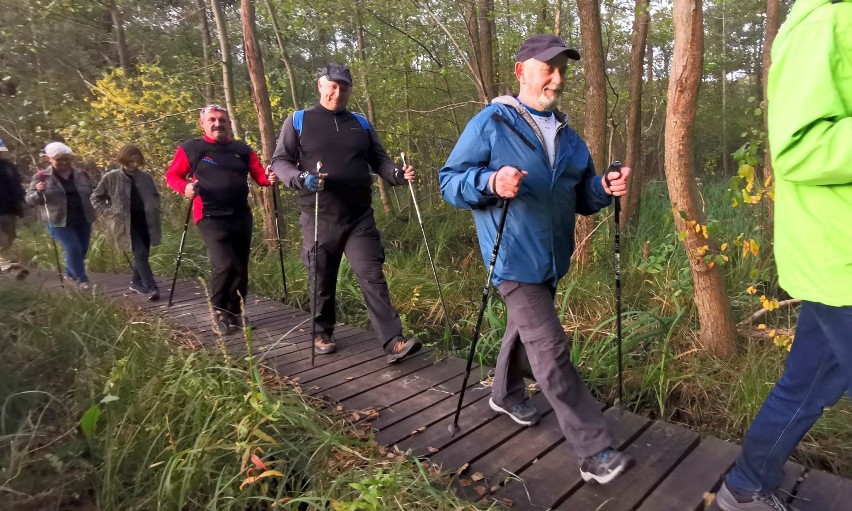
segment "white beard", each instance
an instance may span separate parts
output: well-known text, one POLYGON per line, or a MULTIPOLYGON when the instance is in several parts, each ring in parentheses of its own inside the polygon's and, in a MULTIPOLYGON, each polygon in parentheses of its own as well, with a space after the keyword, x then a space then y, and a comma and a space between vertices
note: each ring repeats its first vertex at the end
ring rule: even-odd
POLYGON ((537 98, 537 110, 544 112, 551 112, 557 109, 561 102, 562 96, 562 92, 555 94, 552 98, 547 95, 544 90, 537 98))

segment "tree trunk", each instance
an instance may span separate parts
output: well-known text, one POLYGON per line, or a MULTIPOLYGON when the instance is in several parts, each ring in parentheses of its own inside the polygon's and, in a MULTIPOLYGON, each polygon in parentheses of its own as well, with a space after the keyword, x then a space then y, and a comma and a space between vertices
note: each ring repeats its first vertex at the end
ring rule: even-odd
POLYGON ((554 16, 553 33, 558 36, 560 36, 561 30, 562 0, 554 0, 554 16))
POLYGON ((233 135, 236 139, 241 137, 241 129, 237 117, 235 108, 236 104, 233 81, 232 66, 232 60, 230 52, 230 46, 226 19, 223 12, 220 0, 210 0, 213 13, 216 24, 220 46, 222 71, 223 77, 223 85, 226 107, 230 116, 233 135))
MULTIPOLYGON (((269 162, 275 149, 276 140, 271 107, 264 69, 261 50, 259 46, 256 34, 256 18, 253 0, 241 0, 241 17, 245 57, 251 84, 252 99, 256 109, 262 149, 262 161, 269 162)), ((263 224, 264 238, 271 250, 276 248, 278 237, 275 228, 275 214, 273 196, 278 191, 277 186, 265 190, 258 194, 263 208, 263 224)), ((279 224, 284 226, 284 222, 279 218, 279 224)))
MULTIPOLYGON (((780 26, 780 0, 767 0, 766 17, 766 27, 763 58, 763 91, 764 104, 763 106, 765 130, 767 134, 764 138, 764 159, 763 176, 765 180, 770 180, 774 179, 774 174, 771 161, 771 154, 768 137, 768 99, 766 89, 768 81, 768 75, 771 65, 771 48, 780 26)), ((772 225, 774 217, 774 200, 766 201, 768 212, 769 228, 768 232, 772 233, 772 225)))
POLYGON ((115 36, 116 45, 120 66, 127 72, 131 72, 131 66, 128 47, 126 40, 122 13, 115 2, 111 2, 109 6, 110 14, 112 19, 113 29, 115 36))
POLYGON ((685 232, 684 245, 688 255, 694 284, 695 302, 700 324, 700 341, 704 348, 719 357, 732 354, 736 332, 720 266, 705 262, 702 256, 704 246, 710 247, 706 252, 711 254, 718 249, 714 240, 696 231, 694 221, 701 225, 706 225, 704 213, 700 207, 693 170, 692 140, 698 90, 701 78, 703 50, 703 26, 701 0, 674 0, 673 9, 674 37, 674 54, 669 84, 665 136, 666 177, 674 214, 675 224, 679 232, 685 232))
POLYGON ((494 0, 478 0, 477 19, 479 38, 479 61, 483 83, 489 100, 497 96, 496 74, 494 63, 494 48, 496 32, 495 24, 492 18, 494 7, 494 0))
POLYGON ((265 0, 271 23, 274 32, 281 56, 280 57, 287 73, 293 107, 295 109, 299 108, 297 97, 296 82, 294 74, 278 24, 273 4, 269 0, 265 0))
POLYGON ((215 97, 213 76, 208 68, 212 61, 212 41, 210 33, 207 9, 205 0, 196 0, 202 37, 202 42, 203 60, 205 68, 204 77, 205 77, 204 92, 204 98, 206 103, 212 103, 215 97))
MULTIPOLYGON (((369 87, 366 56, 360 3, 356 3, 354 7, 355 11, 356 37, 356 48, 358 59, 361 63, 359 80, 364 93, 367 110, 366 114, 369 121, 375 128, 376 124, 374 107, 369 87)), ((386 184, 382 178, 377 179, 380 198, 385 215, 393 215, 393 209, 389 197, 386 184)))
POLYGON ((628 110, 627 133, 625 164, 633 169, 633 173, 628 183, 628 194, 624 203, 621 220, 626 223, 633 221, 638 215, 641 198, 641 192, 644 188, 649 174, 648 169, 642 168, 641 144, 642 138, 641 114, 642 110, 642 97, 645 51, 650 20, 650 0, 636 0, 631 47, 628 110))
MULTIPOLYGON (((596 0, 577 0, 583 53, 583 60, 585 79, 585 97, 584 138, 589 148, 597 172, 602 173, 607 170, 606 155, 606 128, 607 102, 604 55, 602 43, 600 15, 600 3, 596 0)), ((576 265, 583 267, 589 264, 591 255, 591 235, 594 229, 594 218, 578 215, 575 236, 577 244, 573 258, 576 265)))

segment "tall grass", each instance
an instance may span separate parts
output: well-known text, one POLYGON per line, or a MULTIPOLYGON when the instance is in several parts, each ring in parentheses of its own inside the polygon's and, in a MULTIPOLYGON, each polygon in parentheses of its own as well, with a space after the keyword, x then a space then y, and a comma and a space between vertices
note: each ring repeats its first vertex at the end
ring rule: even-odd
POLYGON ((434 470, 373 444, 364 428, 349 424, 343 415, 266 376, 250 355, 239 361, 226 360, 216 351, 197 351, 181 346, 180 337, 159 321, 131 315, 86 293, 50 294, 14 284, 0 283, 0 395, 4 396, 0 416, 0 486, 4 491, 3 509, 58 509, 69 505, 128 510, 257 509, 320 509, 335 501, 341 509, 476 509, 452 496, 434 470))

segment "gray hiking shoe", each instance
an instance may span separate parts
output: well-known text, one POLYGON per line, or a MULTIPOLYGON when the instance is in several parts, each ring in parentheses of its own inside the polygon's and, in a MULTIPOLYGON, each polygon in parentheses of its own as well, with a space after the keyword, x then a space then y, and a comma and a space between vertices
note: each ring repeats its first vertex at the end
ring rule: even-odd
POLYGON ((388 352, 387 359, 387 364, 393 364, 399 361, 408 355, 412 355, 419 351, 422 346, 421 342, 417 336, 414 336, 406 341, 400 334, 393 339, 390 351, 388 352))
POLYGON ((633 465, 635 460, 629 454, 618 451, 612 448, 608 448, 596 454, 579 460, 581 476, 584 481, 594 480, 601 484, 606 484, 614 479, 633 465))
POLYGON ((798 511, 798 508, 786 503, 786 499, 781 496, 778 492, 768 493, 754 493, 743 495, 736 491, 732 491, 727 485, 725 481, 716 495, 716 501, 719 507, 724 511, 798 511))
POLYGON ((215 319, 213 327, 214 332, 221 336, 228 335, 231 331, 231 324, 229 319, 226 314, 220 313, 215 314, 215 319))
POLYGON ((509 409, 504 408, 494 402, 493 397, 489 399, 489 404, 492 410, 497 412, 506 414, 517 423, 524 426, 531 426, 536 424, 540 419, 540 414, 535 408, 529 405, 524 401, 520 402, 509 409))

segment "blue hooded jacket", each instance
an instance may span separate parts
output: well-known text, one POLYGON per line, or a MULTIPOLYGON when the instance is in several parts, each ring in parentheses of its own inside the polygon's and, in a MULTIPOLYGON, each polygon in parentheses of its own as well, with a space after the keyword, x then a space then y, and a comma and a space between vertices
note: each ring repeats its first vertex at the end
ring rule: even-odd
POLYGON ((590 215, 611 204, 611 198, 604 190, 600 177, 596 175, 587 145, 568 125, 564 115, 555 111, 558 122, 555 164, 552 168, 539 130, 531 116, 520 102, 512 96, 500 96, 469 122, 439 175, 441 191, 444 199, 455 207, 473 210, 483 260, 487 263, 490 259, 500 215, 498 200, 487 187, 490 176, 503 166, 511 166, 529 172, 521 184, 518 195, 511 200, 493 278, 494 285, 509 281, 533 284, 548 284, 555 288, 559 280, 568 271, 574 247, 575 213, 590 215), (501 116, 524 137, 534 150, 504 123, 493 118, 494 114, 501 116))

